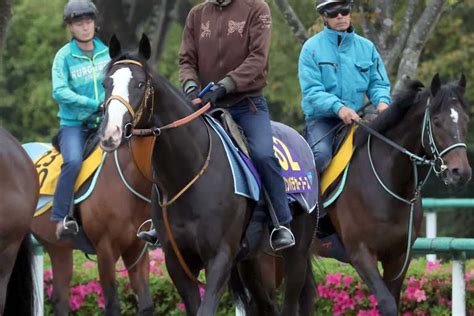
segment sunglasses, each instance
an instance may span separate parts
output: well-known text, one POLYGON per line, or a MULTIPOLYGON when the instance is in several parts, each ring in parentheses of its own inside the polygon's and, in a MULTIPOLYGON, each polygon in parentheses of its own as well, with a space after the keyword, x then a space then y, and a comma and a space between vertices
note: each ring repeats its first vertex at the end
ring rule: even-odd
POLYGON ((339 6, 331 8, 327 8, 324 12, 324 16, 325 16, 329 18, 336 18, 340 13, 342 16, 346 16, 350 14, 351 12, 351 7, 350 5, 347 5, 343 6, 339 6))

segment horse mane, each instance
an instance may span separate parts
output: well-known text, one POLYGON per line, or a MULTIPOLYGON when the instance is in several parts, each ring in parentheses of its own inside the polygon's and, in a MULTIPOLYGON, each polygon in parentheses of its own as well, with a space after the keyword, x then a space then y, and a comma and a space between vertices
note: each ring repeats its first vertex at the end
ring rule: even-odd
MULTIPOLYGON (((417 80, 410 80, 405 83, 405 87, 399 91, 394 95, 392 104, 372 121, 368 123, 368 126, 382 134, 394 127, 404 116, 408 110, 414 105, 419 103, 423 100, 425 100, 425 95, 430 93, 427 89, 424 89, 423 83, 417 80)), ((368 132, 362 128, 357 128, 355 135, 355 146, 362 146, 367 141, 368 132)))
POLYGON ((169 80, 155 72, 153 68, 144 57, 137 53, 127 52, 122 52, 117 56, 110 61, 106 68, 106 73, 108 73, 116 61, 128 59, 134 60, 140 62, 143 66, 144 71, 152 76, 153 87, 157 88, 158 87, 172 94, 185 105, 191 108, 191 102, 187 100, 182 92, 172 84, 169 80))

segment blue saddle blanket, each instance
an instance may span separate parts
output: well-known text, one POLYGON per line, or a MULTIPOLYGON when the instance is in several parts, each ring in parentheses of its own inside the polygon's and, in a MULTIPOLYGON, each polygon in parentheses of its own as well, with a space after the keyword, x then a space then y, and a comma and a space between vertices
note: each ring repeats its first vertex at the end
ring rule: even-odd
MULTIPOLYGON (((311 213, 315 208, 318 202, 317 173, 315 168, 313 155, 309 146, 302 136, 293 129, 283 124, 272 121, 273 147, 274 153, 282 168, 282 176, 284 180, 286 191, 290 202, 296 201, 306 212, 311 213)), ((206 120, 219 136, 225 149, 232 172, 234 180, 234 193, 258 201, 260 194, 261 183, 255 168, 252 163, 234 144, 223 128, 215 119, 208 115, 205 115, 206 120)))

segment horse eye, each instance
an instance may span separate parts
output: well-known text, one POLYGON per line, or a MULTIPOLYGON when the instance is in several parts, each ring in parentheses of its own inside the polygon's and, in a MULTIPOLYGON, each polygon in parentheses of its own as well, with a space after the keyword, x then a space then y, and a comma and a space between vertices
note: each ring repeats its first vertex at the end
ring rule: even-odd
POLYGON ((145 85, 144 82, 139 82, 138 84, 138 88, 141 88, 145 85))

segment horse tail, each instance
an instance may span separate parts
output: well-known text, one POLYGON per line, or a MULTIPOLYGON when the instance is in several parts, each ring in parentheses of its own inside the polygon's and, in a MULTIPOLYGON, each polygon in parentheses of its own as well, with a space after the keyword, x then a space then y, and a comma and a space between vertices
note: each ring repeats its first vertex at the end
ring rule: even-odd
POLYGON ((245 287, 243 283, 236 265, 232 269, 229 284, 236 308, 236 315, 240 315, 245 316, 247 311, 249 307, 249 298, 246 291, 245 287))
POLYGON ((17 256, 10 278, 7 289, 7 294, 4 313, 5 316, 14 315, 33 315, 35 306, 34 301, 35 297, 34 292, 33 269, 33 248, 30 234, 27 234, 21 244, 17 256))

